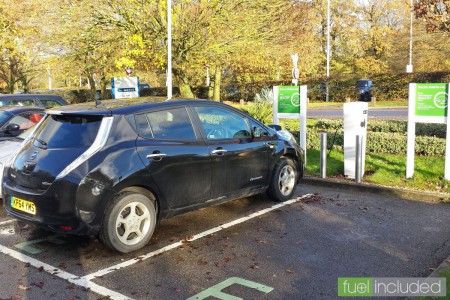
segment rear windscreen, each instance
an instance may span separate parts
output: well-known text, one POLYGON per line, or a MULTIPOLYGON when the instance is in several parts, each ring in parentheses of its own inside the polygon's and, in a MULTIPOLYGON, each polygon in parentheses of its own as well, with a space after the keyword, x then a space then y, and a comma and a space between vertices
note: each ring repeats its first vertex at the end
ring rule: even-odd
POLYGON ((95 139, 99 129, 102 120, 102 116, 71 116, 49 115, 43 122, 42 126, 39 127, 34 137, 34 143, 36 147, 51 148, 62 148, 85 147, 91 146, 95 139))

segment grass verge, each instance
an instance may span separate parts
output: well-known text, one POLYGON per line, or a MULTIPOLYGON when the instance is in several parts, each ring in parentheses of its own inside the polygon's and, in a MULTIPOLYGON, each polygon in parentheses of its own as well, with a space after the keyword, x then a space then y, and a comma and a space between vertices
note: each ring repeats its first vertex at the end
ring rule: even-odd
MULTIPOLYGON (((411 189, 431 192, 450 193, 449 182, 444 179, 444 165, 445 161, 444 157, 422 156, 415 157, 415 169, 414 176, 410 179, 406 179, 406 157, 402 155, 394 155, 370 153, 366 153, 365 174, 362 180, 367 183, 377 184, 385 186, 411 189)), ((344 174, 344 155, 341 151, 332 150, 327 157, 327 177, 345 179, 344 174)), ((307 152, 307 162, 306 175, 320 176, 320 150, 309 149, 307 152)))

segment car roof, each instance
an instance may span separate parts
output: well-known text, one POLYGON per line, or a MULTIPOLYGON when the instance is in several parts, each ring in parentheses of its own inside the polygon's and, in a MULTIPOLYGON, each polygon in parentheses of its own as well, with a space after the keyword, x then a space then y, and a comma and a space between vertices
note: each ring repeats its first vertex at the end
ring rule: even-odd
POLYGON ((0 111, 6 111, 10 113, 15 114, 27 111, 45 111, 43 110, 45 109, 31 106, 1 106, 0 109, 0 111))
POLYGON ((0 96, 0 100, 18 100, 35 99, 39 99, 58 100, 64 100, 65 102, 64 98, 58 95, 52 94, 1 94, 0 96))
POLYGON ((112 100, 102 101, 99 105, 95 105, 95 102, 91 102, 58 107, 49 110, 47 113, 52 114, 72 114, 95 115, 108 115, 117 114, 124 115, 148 109, 178 105, 188 105, 202 103, 208 104, 223 105, 222 103, 210 100, 177 98, 166 101, 164 97, 153 97, 155 98, 143 99, 112 100))

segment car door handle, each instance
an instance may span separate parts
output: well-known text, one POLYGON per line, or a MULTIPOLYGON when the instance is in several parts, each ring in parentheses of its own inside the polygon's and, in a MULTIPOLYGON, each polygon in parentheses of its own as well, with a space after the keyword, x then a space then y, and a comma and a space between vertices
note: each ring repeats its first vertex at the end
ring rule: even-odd
POLYGON ((276 143, 265 142, 267 143, 265 143, 269 148, 273 149, 276 145, 276 143))
POLYGON ((166 154, 162 153, 153 153, 155 154, 150 154, 146 156, 147 159, 160 160, 164 157, 167 156, 166 154))
POLYGON ((222 155, 227 152, 228 152, 227 150, 223 149, 215 149, 217 150, 213 150, 212 153, 212 154, 217 155, 222 155))

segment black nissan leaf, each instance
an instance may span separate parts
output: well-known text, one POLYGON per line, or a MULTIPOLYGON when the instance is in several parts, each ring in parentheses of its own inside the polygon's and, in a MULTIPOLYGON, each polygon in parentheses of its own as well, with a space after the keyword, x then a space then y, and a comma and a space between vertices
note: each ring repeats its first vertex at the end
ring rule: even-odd
POLYGON ((10 216, 45 228, 54 232, 98 236, 105 245, 124 254, 139 249, 148 243, 159 220, 185 212, 235 199, 265 192, 275 201, 285 201, 293 196, 296 185, 303 175, 305 154, 288 132, 277 132, 236 109, 221 103, 203 100, 174 100, 156 103, 109 102, 104 105, 79 105, 65 106, 48 112, 31 136, 26 139, 21 148, 5 168, 3 184, 3 205, 10 216))

